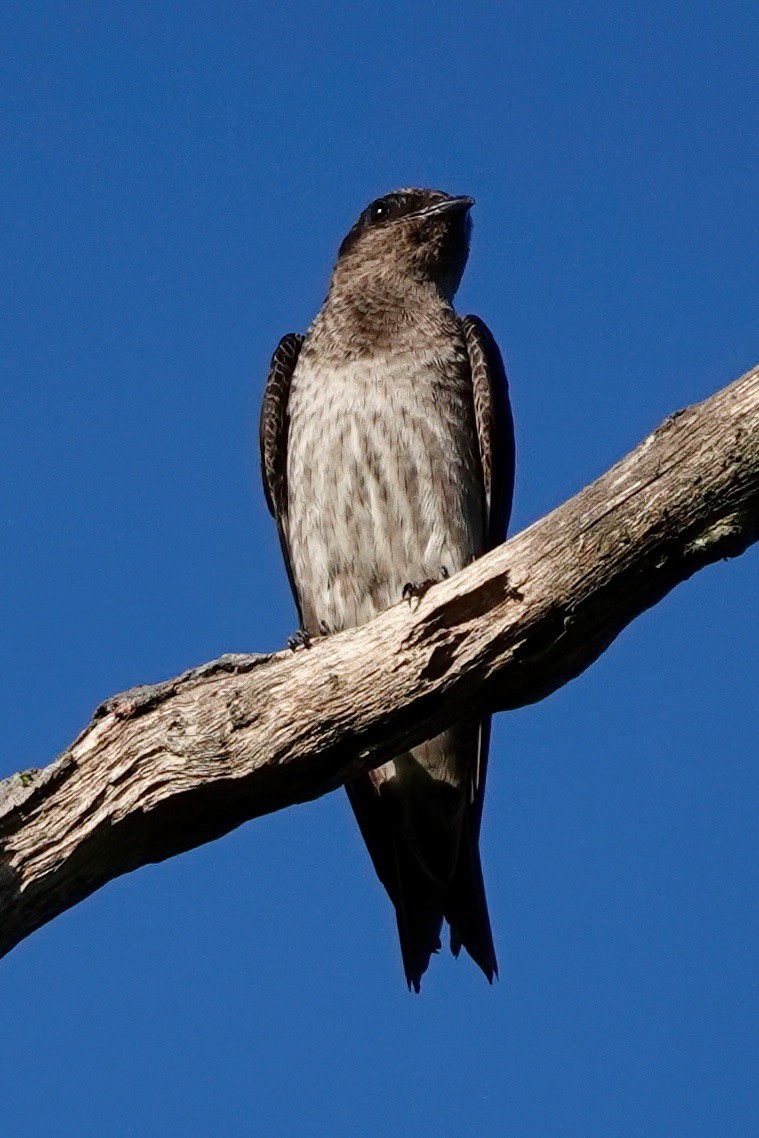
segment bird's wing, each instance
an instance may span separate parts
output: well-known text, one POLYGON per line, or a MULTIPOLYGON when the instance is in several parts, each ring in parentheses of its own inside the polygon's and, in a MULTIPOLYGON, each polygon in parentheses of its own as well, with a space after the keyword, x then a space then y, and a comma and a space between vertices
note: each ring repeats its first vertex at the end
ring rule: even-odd
POLYGON ((301 620, 300 602, 292 572, 287 541, 287 515, 288 505, 287 482, 287 442, 289 418, 288 405, 291 382, 304 338, 301 334, 289 333, 281 339, 272 357, 265 386, 259 428, 260 459, 264 492, 269 509, 275 519, 289 581, 301 620))
MULTIPOLYGON (((484 490, 486 517, 486 552, 504 541, 511 511, 515 470, 515 449, 514 428, 506 374, 500 351, 492 334, 484 322, 476 316, 469 315, 462 318, 461 323, 470 365, 475 417, 484 490)), ((472 800, 469 817, 471 831, 475 841, 479 835, 485 784, 491 725, 491 716, 486 716, 481 722, 478 760, 473 773, 472 800)))
POLYGON ((513 420, 510 405, 507 379, 503 362, 497 343, 485 323, 476 316, 469 315, 462 318, 461 323, 470 364, 476 426, 484 487, 486 511, 486 549, 494 548, 504 540, 511 511, 515 468, 515 448, 513 420))

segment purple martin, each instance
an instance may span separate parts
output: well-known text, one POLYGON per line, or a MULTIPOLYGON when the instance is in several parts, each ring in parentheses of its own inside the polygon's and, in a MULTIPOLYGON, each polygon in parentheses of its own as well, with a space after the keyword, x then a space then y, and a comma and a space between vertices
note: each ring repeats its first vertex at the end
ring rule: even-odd
MULTIPOLYGON (((456 315, 452 303, 469 254, 471 198, 425 189, 401 189, 376 199, 363 211, 342 242, 324 303, 305 335, 287 334, 273 353, 260 420, 261 467, 267 504, 274 516, 304 639, 360 625, 395 603, 416 586, 451 575, 504 539, 511 506, 514 471, 514 434, 504 367, 496 342, 480 318, 456 315)), ((454 956, 464 947, 491 983, 498 971, 480 864, 479 839, 491 720, 474 716, 349 783, 346 790, 376 871, 394 906, 407 984, 417 992, 446 920, 454 956)))

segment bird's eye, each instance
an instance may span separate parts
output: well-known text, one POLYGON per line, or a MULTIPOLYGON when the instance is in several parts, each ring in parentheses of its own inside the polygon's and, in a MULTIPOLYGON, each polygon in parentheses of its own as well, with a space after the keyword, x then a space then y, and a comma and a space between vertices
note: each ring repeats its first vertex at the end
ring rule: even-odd
POLYGON ((387 200, 382 198, 372 202, 368 209, 369 219, 371 223, 377 223, 387 219, 390 214, 390 206, 387 200))

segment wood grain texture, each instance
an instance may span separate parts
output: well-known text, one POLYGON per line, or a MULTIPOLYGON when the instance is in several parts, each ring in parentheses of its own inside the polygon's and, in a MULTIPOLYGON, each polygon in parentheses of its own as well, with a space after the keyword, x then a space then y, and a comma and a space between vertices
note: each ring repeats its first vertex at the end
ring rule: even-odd
POLYGON ((311 648, 262 656, 226 656, 159 685, 134 689, 107 701, 68 749, 47 768, 19 773, 0 783, 0 954, 114 877, 218 837, 251 818, 324 794, 350 777, 448 727, 466 714, 515 708, 540 700, 588 667, 632 619, 706 564, 742 553, 759 535, 759 366, 707 400, 671 416, 622 461, 556 510, 412 603, 401 602, 366 625, 315 642, 311 648))

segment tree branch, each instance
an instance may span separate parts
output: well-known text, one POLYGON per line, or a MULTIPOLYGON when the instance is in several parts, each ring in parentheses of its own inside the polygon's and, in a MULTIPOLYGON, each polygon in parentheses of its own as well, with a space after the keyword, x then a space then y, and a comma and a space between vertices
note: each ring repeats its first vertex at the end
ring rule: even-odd
POLYGON ((324 794, 347 779, 452 724, 465 713, 516 708, 541 699, 588 667, 634 617, 706 564, 742 553, 759 535, 759 366, 704 402, 673 415, 616 466, 543 519, 416 601, 399 603, 367 625, 323 640, 298 653, 226 656, 160 685, 138 688, 106 701, 71 746, 46 769, 22 772, 0 783, 0 954, 8 951, 29 933, 116 876, 206 842, 259 815, 324 794))

